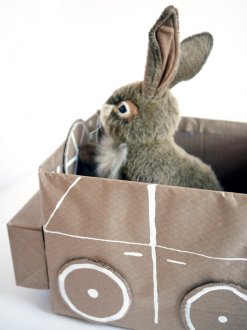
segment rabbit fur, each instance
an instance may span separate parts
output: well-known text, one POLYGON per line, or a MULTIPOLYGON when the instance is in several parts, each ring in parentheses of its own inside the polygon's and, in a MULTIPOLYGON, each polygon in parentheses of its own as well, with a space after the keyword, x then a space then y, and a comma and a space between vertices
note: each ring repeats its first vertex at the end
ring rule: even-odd
POLYGON ((144 81, 133 83, 116 90, 101 109, 100 117, 104 132, 96 151, 96 172, 98 176, 103 177, 170 185, 215 190, 221 190, 221 187, 212 169, 199 159, 187 153, 175 143, 174 137, 180 118, 177 102, 169 89, 181 81, 190 79, 198 73, 206 61, 213 44, 212 36, 208 33, 203 33, 187 38, 180 45, 178 39, 178 13, 176 8, 169 6, 164 11, 149 33, 149 43, 144 81))

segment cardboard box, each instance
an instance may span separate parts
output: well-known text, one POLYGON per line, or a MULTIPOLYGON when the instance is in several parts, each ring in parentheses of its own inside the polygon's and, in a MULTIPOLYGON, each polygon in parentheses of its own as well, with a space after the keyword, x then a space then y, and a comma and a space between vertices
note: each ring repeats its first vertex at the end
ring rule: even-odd
POLYGON ((95 129, 96 116, 87 121, 86 128, 81 120, 75 123, 67 141, 39 167, 40 193, 8 224, 9 234, 17 285, 40 288, 50 287, 52 306, 54 312, 95 322, 106 323, 132 329, 220 329, 245 329, 247 322, 247 252, 246 248, 247 230, 247 188, 245 171, 247 160, 247 124, 191 118, 183 118, 176 135, 176 141, 188 151, 212 165, 226 191, 221 192, 107 179, 72 174, 78 166, 78 149, 88 142, 93 135, 87 134, 95 129), (40 257, 34 258, 34 251, 40 257), (61 173, 62 167, 67 174, 61 173))
POLYGON ((17 285, 30 288, 45 289, 49 289, 48 281, 45 250, 44 243, 44 237, 42 228, 44 224, 41 214, 40 195, 38 192, 16 215, 8 224, 8 231, 14 269, 16 282, 17 285))

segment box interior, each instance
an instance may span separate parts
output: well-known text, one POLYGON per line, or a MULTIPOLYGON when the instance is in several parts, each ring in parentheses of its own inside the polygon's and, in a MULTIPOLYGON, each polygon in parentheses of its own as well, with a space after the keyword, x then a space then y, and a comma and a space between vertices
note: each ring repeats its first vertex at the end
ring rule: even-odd
MULTIPOLYGON (((234 122, 204 119, 183 117, 175 135, 175 141, 189 153, 198 157, 206 163, 212 166, 222 186, 224 191, 242 193, 247 193, 247 175, 246 171, 247 161, 247 124, 234 122)), ((95 132, 97 125, 97 116, 95 115, 86 122, 80 121, 79 126, 77 121, 73 124, 68 136, 67 142, 65 145, 65 151, 70 148, 70 160, 77 158, 75 164, 63 172, 74 174, 88 176, 96 176, 95 171, 94 157, 96 144, 101 135, 100 130, 95 132), (75 145, 75 139, 78 145, 78 151, 75 145), (71 140, 71 134, 74 136, 71 140)))

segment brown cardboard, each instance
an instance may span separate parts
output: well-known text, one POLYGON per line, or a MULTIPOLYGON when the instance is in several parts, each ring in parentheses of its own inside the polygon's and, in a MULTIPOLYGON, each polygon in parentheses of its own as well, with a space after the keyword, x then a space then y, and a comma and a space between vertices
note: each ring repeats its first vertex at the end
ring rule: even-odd
MULTIPOLYGON (((87 320, 110 324, 132 329, 183 329, 188 326, 183 318, 181 302, 195 294, 193 290, 199 290, 202 285, 223 283, 228 286, 240 286, 243 293, 247 288, 247 253, 245 248, 247 228, 246 216, 247 212, 247 194, 231 193, 231 187, 247 192, 246 177, 242 177, 234 187, 236 173, 246 165, 247 133, 247 125, 242 123, 234 123, 201 119, 183 118, 175 139, 186 149, 211 164, 222 182, 229 188, 230 192, 220 192, 115 180, 69 174, 57 173, 57 169, 62 169, 64 144, 41 166, 39 173, 45 241, 45 250, 52 304, 54 312, 87 320), (79 265, 85 263, 86 259, 89 263, 102 265, 102 269, 106 269, 121 278, 130 297, 130 305, 125 314, 111 320, 111 316, 117 314, 125 300, 114 283, 114 275, 109 275, 106 282, 98 277, 98 272, 81 271, 80 276, 71 273, 74 277, 65 283, 65 296, 59 283, 59 277, 68 265, 79 265), (88 292, 98 293, 97 297, 90 296, 88 292), (107 301, 101 298, 109 291, 107 301), (71 302, 65 299, 66 294, 71 302), (84 285, 80 285, 82 277, 84 285)), ((218 314, 204 313, 201 317, 196 316, 197 328, 206 329, 203 325, 214 324, 220 327, 226 308, 220 309, 221 302, 230 301, 227 305, 234 327, 247 322, 247 314, 241 313, 241 323, 233 323, 236 310, 231 298, 217 294, 218 314)), ((88 132, 92 132, 96 126, 96 116, 86 122, 88 132)), ((205 300, 204 309, 211 311, 211 303, 205 300)), ((16 273, 21 266, 13 256, 16 273)), ((240 305, 247 306, 245 299, 240 305)), ((93 135, 89 135, 87 140, 92 140, 93 135)))
POLYGON ((42 227, 43 225, 43 218, 41 215, 40 194, 38 192, 16 215, 8 224, 8 230, 10 243, 15 274, 16 284, 25 287, 43 289, 48 289, 49 287, 47 272, 46 259, 42 227))
POLYGON ((221 328, 229 330, 234 329, 246 329, 246 309, 247 291, 242 289, 240 286, 232 285, 228 285, 224 283, 209 283, 209 284, 199 287, 193 290, 186 295, 181 306, 181 315, 186 329, 191 329, 192 326, 196 329, 206 330, 211 329, 219 329, 221 328), (204 321, 202 325, 202 320, 204 321))
POLYGON ((241 192, 246 193, 247 180, 246 169, 247 164, 246 153, 246 137, 247 131, 246 123, 239 123, 235 122, 193 118, 183 118, 180 123, 178 130, 175 136, 175 140, 179 144, 188 152, 202 159, 207 163, 211 165, 217 174, 223 186, 224 190, 228 191, 241 192))
POLYGON ((128 313, 132 300, 131 292, 125 280, 114 270, 107 265, 87 259, 76 259, 62 266, 58 279, 60 292, 62 292, 65 303, 73 302, 72 308, 78 313, 82 313, 82 316, 86 318, 93 314, 95 319, 95 320, 104 318, 104 322, 107 322, 107 318, 111 315, 111 318, 119 318, 119 310, 122 318, 128 313), (73 283, 79 283, 81 293, 79 296, 78 293, 77 286, 73 283), (125 295, 123 304, 122 289, 125 289, 124 293, 125 295), (110 299, 110 297, 114 296, 114 305, 110 299))
MULTIPOLYGON (((77 258, 88 258, 105 263, 120 273, 129 285, 133 296, 133 303, 128 314, 121 320, 111 323, 124 327, 138 329, 161 329, 182 328, 180 319, 177 312, 180 308, 180 303, 186 293, 202 283, 215 282, 237 283, 247 288, 246 271, 247 254, 243 248, 246 232, 242 230, 247 226, 245 220, 246 208, 246 195, 224 193, 218 192, 163 186, 157 186, 156 191, 156 245, 157 271, 159 302, 159 325, 154 325, 153 304, 153 297, 152 250, 149 225, 148 192, 146 184, 94 178, 81 177, 65 197, 45 228, 46 244, 50 284, 54 310, 59 313, 79 317, 62 301, 57 283, 57 275, 60 271, 61 265, 77 258), (125 252, 132 253, 142 253, 142 257, 126 256, 125 252), (132 210, 132 216, 127 212, 132 210)), ((111 295, 112 304, 115 305, 114 296, 111 295)))

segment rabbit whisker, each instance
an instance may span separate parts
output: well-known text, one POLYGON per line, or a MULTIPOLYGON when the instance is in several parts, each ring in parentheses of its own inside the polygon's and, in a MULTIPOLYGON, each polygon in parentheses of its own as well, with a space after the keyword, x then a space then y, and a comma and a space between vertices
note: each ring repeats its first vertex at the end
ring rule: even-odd
POLYGON ((96 133, 94 132, 98 132, 98 130, 103 126, 100 126, 98 127, 94 130, 89 133, 90 135, 96 133))

